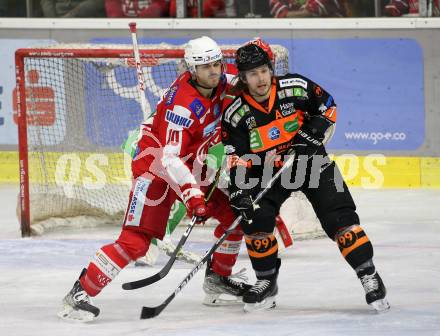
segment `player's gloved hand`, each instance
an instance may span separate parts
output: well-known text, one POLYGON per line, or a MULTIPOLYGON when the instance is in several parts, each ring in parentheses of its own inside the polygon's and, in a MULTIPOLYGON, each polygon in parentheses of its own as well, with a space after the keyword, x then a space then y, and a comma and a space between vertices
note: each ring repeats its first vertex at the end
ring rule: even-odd
POLYGON ((232 208, 238 213, 242 215, 245 220, 249 223, 251 223, 253 218, 255 214, 255 210, 259 207, 253 204, 253 199, 251 195, 245 190, 238 190, 230 194, 230 203, 232 208))
POLYGON ((320 116, 314 116, 309 120, 305 122, 293 139, 292 149, 296 153, 298 160, 305 157, 307 160, 314 155, 323 144, 324 136, 325 138, 324 132, 329 126, 331 122, 324 117, 320 116))
POLYGON ((207 206, 203 195, 197 195, 192 197, 186 202, 187 212, 188 216, 192 218, 194 215, 196 218, 196 224, 200 224, 204 222, 208 219, 208 208, 207 206))

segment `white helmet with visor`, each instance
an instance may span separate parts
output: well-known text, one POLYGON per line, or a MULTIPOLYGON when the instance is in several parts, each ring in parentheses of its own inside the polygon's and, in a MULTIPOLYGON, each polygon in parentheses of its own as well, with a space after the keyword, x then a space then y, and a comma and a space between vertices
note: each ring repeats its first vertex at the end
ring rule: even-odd
POLYGON ((202 37, 195 39, 189 41, 185 47, 184 54, 184 58, 188 69, 191 73, 195 73, 196 69, 195 70, 196 65, 200 65, 207 64, 214 62, 221 61, 223 57, 222 55, 222 51, 214 40, 206 36, 202 36, 202 37))

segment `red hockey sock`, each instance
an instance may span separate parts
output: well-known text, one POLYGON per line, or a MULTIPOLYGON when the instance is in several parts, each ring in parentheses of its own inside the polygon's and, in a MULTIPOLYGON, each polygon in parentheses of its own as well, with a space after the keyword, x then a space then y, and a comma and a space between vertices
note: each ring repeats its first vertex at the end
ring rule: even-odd
POLYGON ((113 243, 102 247, 101 249, 97 251, 93 259, 90 263, 85 274, 81 277, 80 282, 82 286, 89 295, 93 297, 100 293, 101 290, 117 276, 121 269, 123 269, 131 260, 127 253, 122 248, 119 244, 113 243))
POLYGON ((146 254, 150 244, 151 238, 144 233, 133 230, 123 229, 119 237, 115 243, 103 246, 95 255, 93 259, 90 263, 85 274, 80 279, 81 285, 90 296, 95 296, 109 283, 115 278, 118 274, 130 261, 134 260, 146 254))

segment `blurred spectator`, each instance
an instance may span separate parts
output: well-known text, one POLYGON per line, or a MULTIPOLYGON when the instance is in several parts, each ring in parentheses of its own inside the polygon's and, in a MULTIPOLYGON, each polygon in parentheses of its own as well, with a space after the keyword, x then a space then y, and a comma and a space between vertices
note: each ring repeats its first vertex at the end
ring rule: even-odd
POLYGON ((105 15, 104 8, 104 0, 41 0, 41 6, 43 13, 44 17, 62 17, 66 18, 71 17, 101 17, 105 15))
POLYGON ((401 16, 404 14, 417 14, 419 13, 418 6, 418 0, 390 0, 388 4, 385 7, 385 14, 388 16, 401 16))
MULTIPOLYGON (((228 0, 203 0, 202 17, 231 17, 235 16, 234 1, 228 0)), ((187 0, 187 17, 191 17, 194 18, 198 17, 198 0, 187 0)), ((170 0, 170 17, 176 17, 176 0, 170 0)))
POLYGON ((253 0, 252 4, 254 8, 251 8, 251 0, 236 0, 237 17, 272 17, 270 13, 270 9, 268 0, 253 0))
POLYGON ((169 17, 169 6, 170 8, 169 0, 105 0, 105 6, 107 17, 139 17, 144 18, 165 17, 169 17))
POLYGON ((0 0, 0 17, 26 17, 26 0, 0 0))
POLYGON ((375 17, 375 2, 370 0, 355 0, 357 1, 352 1, 353 5, 352 6, 352 16, 355 17, 375 17))
MULTIPOLYGON (((415 15, 419 15, 419 0, 390 0, 388 4, 385 7, 385 15, 390 16, 396 17, 409 14, 415 15)), ((432 16, 440 16, 440 0, 432 0, 432 16)))
POLYGON ((307 17, 345 17, 352 16, 352 7, 348 0, 269 0, 271 16, 278 18, 307 17))

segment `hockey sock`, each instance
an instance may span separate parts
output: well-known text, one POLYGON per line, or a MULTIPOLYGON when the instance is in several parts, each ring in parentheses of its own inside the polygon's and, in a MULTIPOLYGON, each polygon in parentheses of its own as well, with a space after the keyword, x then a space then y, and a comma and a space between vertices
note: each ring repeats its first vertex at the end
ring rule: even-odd
POLYGON ((90 296, 95 296, 118 275, 121 270, 131 261, 145 255, 149 247, 151 239, 148 235, 132 230, 123 229, 115 243, 109 244, 104 246, 97 252, 87 268, 87 272, 80 279, 81 285, 90 296))
POLYGON ((258 233, 253 235, 245 237, 248 252, 253 268, 256 274, 257 279, 261 280, 271 278, 277 271, 277 267, 278 245, 276 237, 272 234, 266 233, 258 233))
POLYGON ((358 225, 353 225, 340 230, 336 235, 336 240, 340 251, 342 255, 347 261, 355 271, 358 267, 372 259, 373 255, 373 248, 371 243, 368 237, 362 228, 358 225))
MULTIPOLYGON (((223 276, 227 276, 231 275, 233 266, 234 266, 238 256, 240 249, 243 233, 240 229, 236 229, 228 235, 226 239, 218 248, 214 253, 212 259, 211 267, 214 272, 218 274, 223 276)), ((214 234, 216 240, 226 231, 224 225, 219 224, 216 228, 214 234)))
POLYGON ((122 269, 130 262, 130 258, 117 242, 102 247, 101 249, 97 251, 93 259, 90 263, 85 274, 79 279, 82 286, 89 295, 93 297, 100 293, 101 290, 117 276, 121 269, 122 269))

